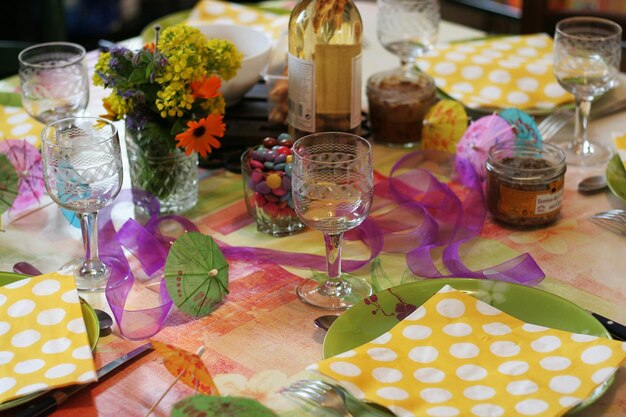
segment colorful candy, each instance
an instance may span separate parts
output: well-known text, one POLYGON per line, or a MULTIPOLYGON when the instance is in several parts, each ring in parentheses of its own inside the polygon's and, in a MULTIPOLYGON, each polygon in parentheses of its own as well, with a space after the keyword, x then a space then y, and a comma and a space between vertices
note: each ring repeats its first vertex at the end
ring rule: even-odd
POLYGON ((279 221, 283 218, 297 218, 291 194, 291 171, 292 153, 291 148, 294 142, 288 134, 284 133, 275 138, 267 136, 259 146, 250 152, 248 159, 243 161, 248 177, 247 186, 254 194, 252 201, 255 210, 273 221, 279 221))

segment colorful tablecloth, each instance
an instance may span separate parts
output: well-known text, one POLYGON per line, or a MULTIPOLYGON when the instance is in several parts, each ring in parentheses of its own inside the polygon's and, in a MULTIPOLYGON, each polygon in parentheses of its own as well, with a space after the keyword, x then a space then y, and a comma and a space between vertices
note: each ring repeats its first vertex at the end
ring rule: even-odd
MULTIPOLYGON (((175 310, 169 316, 165 327, 155 338, 194 352, 202 343, 207 347, 202 359, 212 373, 221 394, 245 396, 258 399, 284 417, 303 415, 303 411, 278 393, 281 387, 311 374, 304 368, 322 359, 324 332, 313 325, 313 318, 328 313, 303 305, 295 294, 295 286, 312 271, 281 267, 272 263, 232 261, 230 268, 230 293, 222 305, 204 319, 193 319, 175 310)), ((611 208, 626 208, 626 204, 609 192, 586 196, 576 193, 577 182, 587 175, 603 172, 604 168, 588 169, 567 167, 562 214, 555 224, 537 230, 518 230, 506 228, 487 219, 480 236, 461 246, 462 258, 471 269, 484 268, 526 252, 531 254, 547 275, 538 287, 566 298, 585 308, 626 323, 626 295, 624 238, 601 228, 589 221, 590 214, 611 208)), ((229 172, 201 170, 199 205, 184 215, 194 221, 201 231, 228 245, 260 247, 323 255, 322 234, 310 230, 286 238, 275 238, 258 233, 242 199, 241 175, 229 172)), ((45 272, 54 271, 69 259, 82 253, 80 230, 68 226, 58 207, 46 199, 29 213, 18 216, 2 215, 4 232, 0 232, 0 269, 9 271, 16 261, 30 261, 45 272)), ((54 416, 143 416, 174 379, 154 353, 132 364, 90 390, 82 392, 55 412, 54 416)), ((369 280, 377 291, 419 278, 409 273, 403 254, 382 254, 373 263, 353 273, 369 280)), ((621 417, 626 415, 626 370, 621 368, 607 393, 578 415, 582 417, 621 417)), ((142 343, 121 338, 115 328, 113 334, 100 338, 95 354, 97 368, 142 343)), ((376 8, 371 3, 361 7, 368 39, 366 63, 384 62, 375 58, 384 53, 372 34, 376 8)), ((378 173, 388 175, 393 164, 407 152, 375 145, 374 160, 378 173)), ((623 130, 626 114, 592 122, 590 134, 602 134, 605 141, 612 141, 607 132, 623 130)), ((169 417, 172 404, 194 391, 176 383, 152 415, 169 417)), ((366 250, 359 242, 348 242, 344 248, 344 259, 361 259, 367 256, 366 250)), ((112 213, 118 227, 134 209, 122 204, 112 213)), ((102 294, 85 294, 86 300, 96 308, 109 309, 102 294)), ((1 417, 12 416, 13 410, 0 412, 1 417)), ((439 251, 432 254, 441 266, 439 251)), ((0 131, 5 135, 12 135, 5 127, 0 131)), ((99 92, 94 90, 92 101, 97 99, 99 92)))

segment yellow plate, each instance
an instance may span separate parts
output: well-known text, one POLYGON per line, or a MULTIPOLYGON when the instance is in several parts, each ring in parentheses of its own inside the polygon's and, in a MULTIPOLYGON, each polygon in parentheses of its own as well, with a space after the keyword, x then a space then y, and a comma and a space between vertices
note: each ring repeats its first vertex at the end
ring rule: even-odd
MULTIPOLYGON (((99 337, 99 324, 97 316, 91 305, 81 298, 80 299, 81 308, 85 324, 88 338, 92 352, 96 348, 99 337)), ((45 393, 47 391, 41 391, 1 403, 0 404, 0 411, 6 410, 28 402, 35 398, 36 398, 45 393)), ((2 286, 19 280, 28 277, 24 275, 7 272, 0 272, 0 286, 2 286)))

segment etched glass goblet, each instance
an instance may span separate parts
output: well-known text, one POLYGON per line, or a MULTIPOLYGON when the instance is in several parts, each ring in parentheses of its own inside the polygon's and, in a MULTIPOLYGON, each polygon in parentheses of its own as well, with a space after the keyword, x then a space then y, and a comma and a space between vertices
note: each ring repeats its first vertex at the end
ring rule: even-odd
POLYGON ((377 19, 377 33, 379 41, 383 47, 400 58, 402 69, 406 76, 419 77, 423 75, 415 71, 415 62, 418 57, 433 49, 437 39, 441 17, 439 0, 377 0, 378 10, 377 19))
POLYGON ((371 285, 358 277, 341 273, 341 246, 344 232, 356 227, 364 221, 369 212, 373 196, 373 173, 371 153, 371 147, 368 141, 356 135, 337 132, 323 132, 302 137, 295 142, 292 149, 293 154, 292 171, 292 193, 296 213, 306 225, 323 233, 324 237, 328 279, 321 283, 312 279, 305 280, 297 287, 297 294, 303 302, 320 308, 337 310, 347 308, 371 294, 371 285))
POLYGON ((50 42, 31 46, 25 49, 18 54, 19 66, 19 74, 22 103, 23 107, 32 117, 45 124, 67 117, 81 114, 87 106, 89 99, 89 80, 84 48, 80 45, 66 42, 50 42))
POLYGON ((621 58, 621 49, 622 29, 617 23, 604 19, 592 17, 575 17, 562 20, 557 23, 554 42, 553 63, 555 77, 563 88, 574 95, 576 104, 576 113, 574 138, 557 144, 566 153, 566 163, 570 165, 595 165, 607 162, 612 155, 611 147, 589 140, 588 135, 589 114, 593 100, 614 86, 617 80, 621 58))
POLYGON ((84 257, 72 261, 60 269, 73 272, 78 289, 84 291, 99 291, 104 289, 110 274, 109 268, 103 263, 98 254, 97 215, 99 210, 111 203, 121 190, 123 174, 121 153, 117 127, 112 122, 97 117, 71 117, 50 123, 42 130, 42 156, 45 186, 51 198, 62 207, 75 212, 80 222, 84 249, 84 257))

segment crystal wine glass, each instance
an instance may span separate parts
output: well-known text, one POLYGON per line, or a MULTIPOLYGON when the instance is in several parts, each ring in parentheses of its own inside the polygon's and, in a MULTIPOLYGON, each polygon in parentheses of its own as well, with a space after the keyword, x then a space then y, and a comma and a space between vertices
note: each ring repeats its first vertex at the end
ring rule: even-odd
POLYGON ((588 121, 592 100, 606 92, 615 85, 618 76, 621 57, 621 38, 622 30, 619 25, 609 20, 592 17, 574 17, 559 21, 556 27, 553 58, 554 74, 560 85, 575 96, 576 108, 576 115, 574 139, 558 144, 565 151, 567 163, 571 165, 594 165, 606 162, 610 159, 612 152, 610 147, 588 140, 588 121))
POLYGON ((377 0, 378 9, 377 32, 379 41, 383 47, 400 58, 403 71, 407 76, 419 77, 423 75, 415 71, 415 62, 418 57, 433 49, 437 39, 441 17, 439 0, 377 0))
POLYGON ((85 256, 70 262, 61 269, 73 271, 78 290, 89 291, 99 291, 104 289, 111 272, 98 256, 97 212, 112 202, 121 189, 123 175, 121 151, 117 128, 111 121, 96 117, 72 117, 53 122, 47 125, 42 132, 42 155, 45 185, 50 197, 62 207, 74 211, 80 222, 85 256))
POLYGON ((32 117, 45 124, 67 117, 81 114, 87 106, 89 98, 89 80, 84 48, 78 44, 63 42, 51 42, 31 46, 21 51, 18 57, 22 104, 24 108, 32 117))
POLYGON ((355 276, 341 275, 341 249, 343 233, 354 228, 364 221, 369 212, 373 194, 373 173, 371 157, 371 147, 368 141, 356 135, 337 132, 323 132, 305 136, 296 141, 293 146, 292 179, 292 193, 296 212, 306 225, 323 233, 326 253, 328 279, 321 283, 311 279, 303 281, 297 288, 298 297, 306 303, 321 308, 338 310, 347 308, 371 294, 371 286, 365 281, 355 276))

